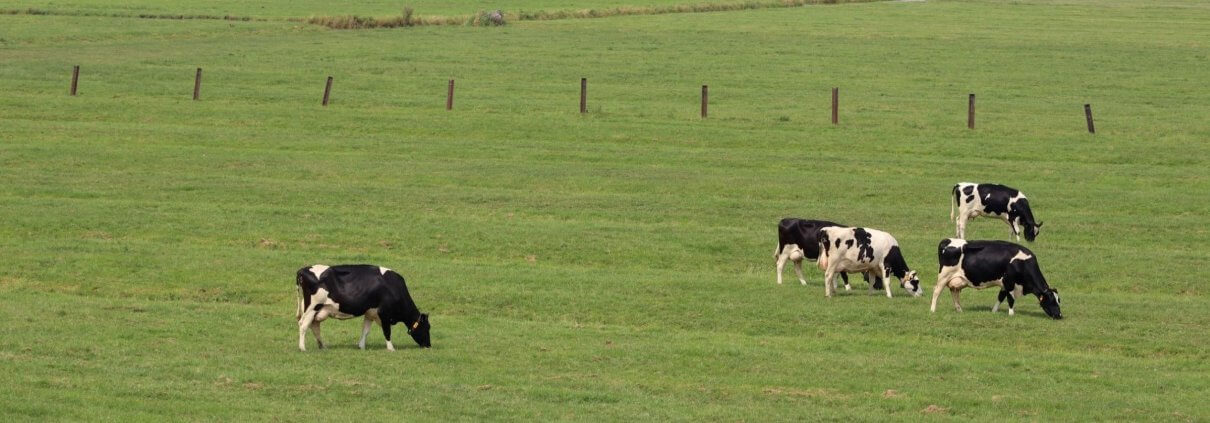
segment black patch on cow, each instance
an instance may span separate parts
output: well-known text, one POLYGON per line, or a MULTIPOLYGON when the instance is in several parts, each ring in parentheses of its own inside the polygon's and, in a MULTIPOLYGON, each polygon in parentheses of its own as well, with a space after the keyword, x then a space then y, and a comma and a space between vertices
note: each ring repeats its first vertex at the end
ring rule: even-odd
POLYGON ((892 245, 884 259, 884 266, 887 270, 889 274, 888 276, 893 275, 901 280, 903 279, 910 270, 906 263, 906 262, 898 245, 892 245))
POLYGON ((821 229, 828 227, 846 227, 834 222, 819 220, 809 220, 797 218, 784 218, 779 223, 778 230, 779 242, 778 253, 780 254, 788 244, 797 244, 803 251, 804 257, 809 260, 817 260, 820 254, 819 237, 821 229))
POLYGON ((854 240, 850 239, 848 240, 846 240, 845 243, 847 247, 852 247, 854 243, 854 240))
POLYGON ((974 185, 969 185, 963 188, 962 187, 962 192, 967 195, 971 195, 974 191, 975 187, 974 185))
POLYGON ((1010 200, 1018 195, 1019 191, 1015 189, 1002 185, 994 184, 979 184, 977 187, 979 197, 981 198, 984 206, 984 213, 1002 215, 1009 212, 1009 208, 1008 204, 1010 200))
POLYGON ((858 250, 857 262, 870 262, 874 260, 874 250, 871 244, 872 234, 871 234, 863 228, 853 228, 853 235, 856 241, 858 250))
POLYGON ((972 194, 971 196, 967 196, 965 199, 965 203, 972 203, 974 200, 975 198, 972 194))
POLYGON ((962 254, 962 250, 960 248, 951 246, 951 239, 943 239, 938 246, 938 253, 939 269, 948 266, 954 266, 958 264, 962 254))

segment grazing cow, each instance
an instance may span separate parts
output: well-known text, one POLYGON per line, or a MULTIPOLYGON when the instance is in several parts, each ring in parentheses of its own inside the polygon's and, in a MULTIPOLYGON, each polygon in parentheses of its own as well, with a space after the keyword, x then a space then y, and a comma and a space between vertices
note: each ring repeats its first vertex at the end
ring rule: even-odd
POLYGON ((870 272, 883 278, 885 291, 888 298, 892 297, 889 279, 892 275, 900 280, 902 288, 917 296, 922 294, 917 273, 908 267, 895 238, 886 232, 867 228, 854 228, 826 227, 819 231, 818 240, 821 251, 818 262, 819 267, 825 271, 825 295, 830 298, 835 290, 835 277, 838 272, 870 272))
POLYGON ((993 184, 980 184, 964 182, 956 185, 952 188, 953 201, 951 205, 951 220, 956 220, 957 232, 956 237, 965 239, 966 224, 968 219, 980 216, 996 218, 1006 221, 1019 243, 1022 231, 1027 241, 1034 242, 1043 223, 1035 221, 1026 196, 1018 190, 1003 185, 993 184), (957 216, 954 212, 957 207, 957 216))
POLYGON ((299 294, 296 316, 299 326, 299 349, 305 351, 305 334, 308 327, 313 331, 319 348, 324 347, 320 334, 320 322, 330 317, 342 320, 364 315, 362 334, 358 345, 363 350, 372 322, 378 322, 385 338, 387 350, 395 351, 391 339, 391 326, 396 323, 406 324, 407 331, 419 346, 425 348, 431 348, 428 315, 420 312, 409 293, 404 278, 392 270, 375 265, 349 265, 327 266, 318 264, 301 268, 297 273, 296 281, 299 294))
POLYGON ((1001 303, 1007 298, 1010 315, 1014 315, 1015 299, 1025 294, 1035 295, 1046 314, 1055 319, 1062 319, 1058 291, 1050 288, 1041 272, 1035 254, 1025 247, 1005 241, 966 241, 962 239, 951 238, 942 240, 938 247, 939 275, 933 294, 930 311, 935 312, 939 295, 944 287, 950 287, 956 311, 962 311, 959 301, 959 293, 963 288, 970 286, 981 289, 991 286, 1002 287, 992 312, 997 312, 1001 303))
MULTIPOLYGON (((810 220, 795 218, 784 218, 779 223, 778 230, 779 244, 773 255, 777 262, 777 283, 782 285, 782 276, 787 259, 793 263, 794 269, 802 285, 806 285, 802 267, 802 260, 805 259, 814 261, 818 259, 820 251, 817 237, 820 229, 826 227, 847 227, 834 222, 819 220, 810 220)), ((846 273, 840 274, 846 290, 852 290, 846 273)), ((882 283, 881 278, 875 278, 874 289, 882 289, 882 283)), ((869 281, 869 276, 865 275, 867 282, 869 281)))

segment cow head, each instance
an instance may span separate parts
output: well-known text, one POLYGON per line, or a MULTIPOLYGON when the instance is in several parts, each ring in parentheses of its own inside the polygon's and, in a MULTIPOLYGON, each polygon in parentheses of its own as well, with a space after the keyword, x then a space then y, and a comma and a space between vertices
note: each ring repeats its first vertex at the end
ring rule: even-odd
POLYGON ((1038 295, 1040 305, 1046 314, 1055 319, 1062 319, 1062 316, 1060 308, 1060 298, 1057 290, 1049 289, 1038 295))
POLYGON ((430 328, 431 328, 427 314, 422 313, 417 321, 411 324, 408 329, 408 333, 421 348, 431 348, 430 335, 430 328))
POLYGON ((923 291, 916 271, 912 270, 906 273, 901 283, 901 287, 917 297, 922 295, 923 291))
POLYGON ((1029 224, 1028 223, 1024 225, 1024 235, 1027 241, 1032 242, 1034 241, 1040 232, 1040 228, 1043 222, 1039 222, 1035 225, 1029 224))

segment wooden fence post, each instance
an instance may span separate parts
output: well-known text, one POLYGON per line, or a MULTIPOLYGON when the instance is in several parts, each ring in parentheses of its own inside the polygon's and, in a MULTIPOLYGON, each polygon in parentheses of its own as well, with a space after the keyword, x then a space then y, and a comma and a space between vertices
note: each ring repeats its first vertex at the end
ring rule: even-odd
POLYGON ((832 90, 831 103, 831 120, 834 125, 838 124, 838 87, 834 87, 832 90))
POLYGON ((79 65, 73 66, 73 70, 70 88, 70 96, 76 96, 77 92, 78 81, 79 71, 79 65))
POLYGON ((196 71, 195 81, 193 93, 193 100, 199 100, 200 96, 200 90, 202 74, 202 68, 198 67, 196 71))
POLYGON ((453 104, 454 92, 454 88, 455 84, 454 79, 450 79, 448 83, 448 89, 446 107, 447 110, 452 110, 453 104))
POLYGON ((701 90, 701 118, 707 118, 708 114, 708 85, 702 85, 701 90))
POLYGON ((580 113, 583 114, 587 113, 586 100, 586 78, 581 78, 580 91, 580 113))
POLYGON ((322 103, 323 106, 327 106, 329 103, 330 91, 332 86, 333 80, 333 76, 328 76, 326 82, 322 103))
POLYGON ((968 111, 968 129, 975 129, 975 94, 969 94, 968 111))

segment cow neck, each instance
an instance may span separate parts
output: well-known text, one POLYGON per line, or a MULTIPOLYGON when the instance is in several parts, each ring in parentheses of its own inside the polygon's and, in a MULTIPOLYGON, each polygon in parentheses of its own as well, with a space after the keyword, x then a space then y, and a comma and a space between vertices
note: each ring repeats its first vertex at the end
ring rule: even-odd
POLYGON ((405 294, 405 296, 401 302, 395 314, 398 321, 400 323, 406 324, 409 330, 420 318, 421 313, 410 296, 405 294))

